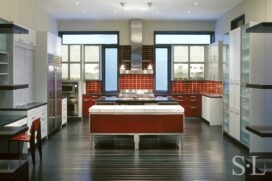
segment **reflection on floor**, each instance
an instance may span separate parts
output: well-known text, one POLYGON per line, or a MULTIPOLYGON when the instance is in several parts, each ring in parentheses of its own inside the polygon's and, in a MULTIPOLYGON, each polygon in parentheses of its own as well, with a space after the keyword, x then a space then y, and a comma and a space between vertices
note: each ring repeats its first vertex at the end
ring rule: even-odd
MULTIPOLYGON (((221 126, 211 127, 200 120, 187 120, 185 125, 184 144, 183 150, 179 150, 176 145, 176 139, 172 136, 146 136, 141 138, 139 151, 134 151, 134 147, 133 138, 128 136, 101 136, 97 138, 96 150, 90 150, 89 133, 89 124, 88 120, 70 119, 68 125, 45 141, 43 145, 43 160, 41 163, 37 157, 34 169, 30 161, 30 176, 31 180, 67 181, 72 180, 150 180, 240 180, 244 180, 244 176, 232 176, 232 169, 235 168, 232 162, 233 156, 240 155, 247 155, 247 151, 239 147, 222 135, 221 126)), ((32 160, 29 154, 29 160, 32 160)))

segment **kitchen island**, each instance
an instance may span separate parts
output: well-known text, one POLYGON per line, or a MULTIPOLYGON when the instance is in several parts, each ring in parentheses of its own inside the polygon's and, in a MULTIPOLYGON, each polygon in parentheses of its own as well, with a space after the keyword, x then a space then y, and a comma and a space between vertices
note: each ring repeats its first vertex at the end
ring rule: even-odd
POLYGON ((182 143, 184 128, 184 109, 179 105, 93 105, 89 110, 90 131, 91 145, 95 145, 95 136, 100 135, 129 135, 134 136, 135 150, 139 150, 139 141, 141 135, 176 135, 178 138, 178 144, 180 149, 182 147, 182 143))

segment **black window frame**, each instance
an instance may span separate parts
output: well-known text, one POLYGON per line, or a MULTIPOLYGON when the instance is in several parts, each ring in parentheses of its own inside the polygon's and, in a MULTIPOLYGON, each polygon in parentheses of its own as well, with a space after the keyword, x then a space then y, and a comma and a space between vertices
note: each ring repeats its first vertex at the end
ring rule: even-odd
POLYGON ((245 23, 245 14, 243 14, 238 17, 234 19, 230 22, 231 26, 230 24, 231 28, 231 30, 233 30, 239 27, 240 27, 242 26, 238 26, 238 22, 242 21, 242 25, 246 24, 245 23))

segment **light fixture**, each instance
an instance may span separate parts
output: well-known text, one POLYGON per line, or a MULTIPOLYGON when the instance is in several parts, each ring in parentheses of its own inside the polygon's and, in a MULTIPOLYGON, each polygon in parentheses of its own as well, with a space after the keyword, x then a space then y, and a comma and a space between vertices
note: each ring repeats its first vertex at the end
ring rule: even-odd
POLYGON ((114 10, 113 13, 116 14, 119 12, 116 10, 114 10))
POLYGON ((76 1, 75 4, 78 5, 80 4, 79 1, 76 1))
POLYGON ((155 12, 158 14, 161 12, 158 10, 155 12))
POLYGON ((198 4, 198 2, 194 2, 194 5, 197 6, 198 4))
POLYGON ((84 14, 87 12, 84 10, 81 12, 84 14))
POLYGON ((187 14, 190 14, 192 12, 189 10, 188 9, 187 14))
POLYGON ((125 65, 123 63, 120 68, 120 70, 125 70, 125 65))
POLYGON ((147 69, 149 70, 153 70, 152 64, 149 64, 147 69))

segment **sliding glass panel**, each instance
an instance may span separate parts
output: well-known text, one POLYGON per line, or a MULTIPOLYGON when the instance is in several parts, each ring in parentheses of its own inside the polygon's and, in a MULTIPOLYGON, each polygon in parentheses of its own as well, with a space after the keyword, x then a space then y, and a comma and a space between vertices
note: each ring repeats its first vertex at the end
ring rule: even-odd
POLYGON ((118 44, 118 34, 114 33, 115 34, 89 34, 71 35, 63 35, 62 38, 63 44, 118 44))
POLYGON ((174 64, 174 79, 176 79, 187 80, 188 78, 188 64, 174 64))
POLYGON ((70 80, 80 80, 80 71, 81 73, 80 68, 80 64, 70 64, 70 80))
POLYGON ((168 91, 168 48, 156 48, 155 51, 155 61, 156 59, 155 68, 155 83, 156 81, 155 87, 156 91, 168 91))
POLYGON ((85 64, 85 80, 99 80, 99 64, 85 64))
POLYGON ((62 45, 62 62, 68 62, 68 45, 62 45))
POLYGON ((105 81, 105 92, 117 92, 118 90, 118 49, 116 48, 105 48, 105 81))
POLYGON ((190 67, 190 76, 192 80, 203 80, 204 78, 204 64, 191 64, 190 67))
POLYGON ((70 62, 80 62, 81 58, 81 46, 79 45, 71 45, 70 48, 70 62))
POLYGON ((205 58, 205 51, 204 46, 191 46, 190 49, 190 61, 193 62, 204 62, 205 58))
POLYGON ((62 65, 62 80, 68 80, 68 64, 64 63, 62 65))
POLYGON ((189 58, 188 57, 188 46, 174 46, 173 55, 174 53, 174 62, 188 62, 189 58))
POLYGON ((99 46, 85 46, 85 62, 99 62, 100 60, 100 50, 99 46))

